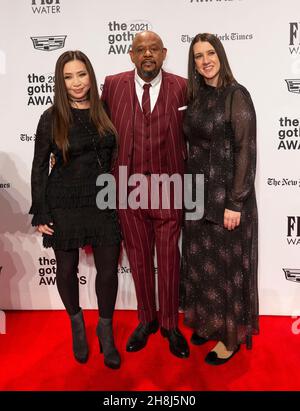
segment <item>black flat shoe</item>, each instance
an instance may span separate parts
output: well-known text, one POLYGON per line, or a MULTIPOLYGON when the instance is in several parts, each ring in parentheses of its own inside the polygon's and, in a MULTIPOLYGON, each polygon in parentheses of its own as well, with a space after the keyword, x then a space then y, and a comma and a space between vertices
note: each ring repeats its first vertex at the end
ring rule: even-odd
POLYGON ((153 334, 157 332, 159 328, 159 324, 157 320, 157 319, 145 324, 140 323, 135 330, 134 330, 129 339, 126 346, 126 351, 129 352, 136 352, 142 349, 146 346, 150 334, 153 334))
POLYGON ((195 332, 194 332, 191 337, 190 342, 195 345, 202 345, 209 341, 209 340, 200 336, 195 332))
POLYGON ((205 358, 205 362, 209 364, 210 365, 220 365, 224 364, 228 361, 240 350, 240 346, 238 346, 236 350, 227 358, 219 358, 216 352, 214 351, 210 351, 205 358))
POLYGON ((187 342, 185 338, 177 327, 173 329, 169 330, 165 329, 166 328, 161 327, 161 334, 163 337, 168 339, 170 352, 174 355, 179 358, 188 358, 189 356, 189 347, 187 342))

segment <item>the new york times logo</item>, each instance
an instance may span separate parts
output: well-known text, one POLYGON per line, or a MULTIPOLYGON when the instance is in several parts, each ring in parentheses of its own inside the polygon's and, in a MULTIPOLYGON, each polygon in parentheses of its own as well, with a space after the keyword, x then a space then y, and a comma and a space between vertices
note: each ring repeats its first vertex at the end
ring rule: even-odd
MULTIPOLYGON (((237 41, 252 40, 254 36, 254 34, 253 33, 249 33, 231 32, 232 33, 226 32, 228 33, 220 34, 214 33, 216 37, 218 37, 219 40, 224 41, 237 41)), ((184 43, 191 43, 194 37, 189 35, 190 34, 182 34, 181 37, 181 42, 184 43)))
POLYGON ((61 12, 60 7, 61 0, 31 0, 31 4, 32 12, 35 14, 56 14, 61 12))
POLYGON ((55 35, 53 36, 35 36, 31 37, 31 39, 33 43, 34 48, 41 51, 51 51, 63 48, 65 44, 66 35, 55 35))
POLYGON ((131 274, 131 269, 129 267, 123 266, 118 266, 118 274, 131 274))
POLYGON ((300 216, 288 216, 287 219, 287 241, 289 245, 300 245, 300 216))
MULTIPOLYGON (((39 270, 39 285, 44 285, 48 286, 55 285, 56 283, 56 260, 52 258, 53 259, 49 259, 44 257, 39 257, 38 259, 40 267, 39 270)), ((78 276, 79 284, 84 285, 87 283, 86 277, 84 276, 78 276)))
MULTIPOLYGON (((0 189, 7 189, 11 187, 11 184, 8 182, 0 182, 0 189)), ((1 269, 0 272, 1 274, 1 269)), ((2 270, 2 267, 1 268, 2 270)))
POLYGON ((293 178, 285 178, 287 177, 279 178, 269 177, 268 179, 267 177, 267 182, 268 186, 273 186, 278 188, 285 187, 285 188, 289 187, 293 188, 296 187, 300 188, 300 180, 298 177, 297 179, 293 178))
MULTIPOLYGON (((131 271, 130 267, 124 266, 118 266, 118 274, 123 275, 131 274, 131 271)), ((154 273, 156 277, 158 274, 158 267, 154 267, 154 273)))
POLYGON ((291 22, 293 23, 289 23, 290 27, 289 44, 289 49, 291 54, 293 55, 300 54, 300 34, 299 27, 300 23, 296 22, 291 22))
POLYGON ((30 134, 24 133, 20 133, 20 141, 23 142, 34 142, 36 138, 36 134, 30 134))

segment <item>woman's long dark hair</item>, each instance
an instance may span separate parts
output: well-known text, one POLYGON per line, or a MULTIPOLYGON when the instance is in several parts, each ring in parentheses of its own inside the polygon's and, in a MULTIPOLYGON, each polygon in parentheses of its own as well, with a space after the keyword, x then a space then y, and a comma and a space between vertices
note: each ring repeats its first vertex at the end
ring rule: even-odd
POLYGON ((52 108, 54 121, 53 134, 54 140, 60 150, 62 150, 64 162, 68 162, 68 153, 69 141, 68 137, 69 133, 69 129, 72 122, 72 117, 71 108, 65 84, 64 76, 63 72, 65 64, 71 61, 78 60, 85 64, 90 80, 90 88, 89 92, 90 106, 90 118, 97 128, 100 135, 111 133, 117 136, 116 130, 105 111, 99 96, 96 78, 93 68, 90 61, 86 55, 80 51, 77 50, 73 51, 66 51, 58 58, 55 69, 55 82, 54 103, 52 108))
POLYGON ((193 47, 197 42, 207 42, 211 44, 215 50, 219 59, 220 63, 220 70, 218 82, 217 87, 225 87, 235 81, 227 58, 225 50, 221 42, 215 35, 208 33, 198 33, 194 38, 190 45, 189 51, 188 64, 188 100, 190 101, 194 100, 197 95, 199 91, 199 88, 205 84, 204 77, 200 75, 196 69, 193 47))

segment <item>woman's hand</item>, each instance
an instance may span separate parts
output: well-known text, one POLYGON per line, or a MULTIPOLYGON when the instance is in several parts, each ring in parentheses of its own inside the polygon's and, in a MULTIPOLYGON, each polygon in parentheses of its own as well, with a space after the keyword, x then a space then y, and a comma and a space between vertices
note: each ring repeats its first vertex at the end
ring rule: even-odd
POLYGON ((240 222, 241 212, 238 212, 227 209, 225 209, 224 214, 224 227, 229 230, 232 230, 239 226, 240 222))
MULTIPOLYGON (((37 231, 43 234, 52 235, 53 235, 54 231, 53 229, 46 224, 44 225, 38 225, 37 227, 37 231)), ((53 223, 49 223, 49 225, 53 225, 53 223)))

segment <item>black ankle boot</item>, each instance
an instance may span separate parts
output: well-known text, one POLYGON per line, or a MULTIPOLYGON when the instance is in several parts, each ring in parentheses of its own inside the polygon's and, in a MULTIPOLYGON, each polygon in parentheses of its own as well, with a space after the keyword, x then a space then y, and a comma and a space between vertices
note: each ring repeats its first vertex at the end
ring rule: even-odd
POLYGON ((114 341, 112 325, 112 319, 100 318, 97 327, 96 332, 99 340, 100 352, 104 354, 104 364, 108 367, 114 369, 119 369, 121 361, 120 356, 115 346, 114 341))
POLYGON ((84 321, 82 310, 80 310, 76 315, 70 315, 71 325, 72 330, 73 348, 74 357, 78 362, 83 363, 87 362, 89 352, 88 347, 86 336, 85 326, 84 321))

